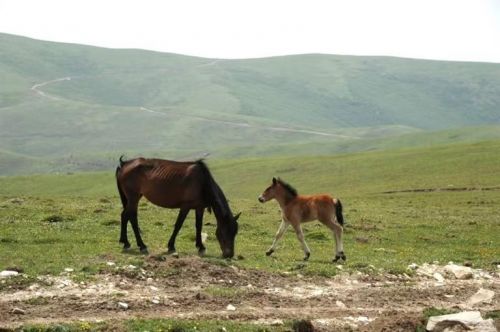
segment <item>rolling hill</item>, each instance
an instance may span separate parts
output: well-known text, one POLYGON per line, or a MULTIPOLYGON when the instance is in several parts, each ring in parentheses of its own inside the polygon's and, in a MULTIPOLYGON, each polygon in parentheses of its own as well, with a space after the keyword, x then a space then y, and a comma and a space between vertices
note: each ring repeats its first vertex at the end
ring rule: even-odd
POLYGON ((103 168, 119 154, 154 154, 172 158, 191 159, 208 153, 221 157, 293 154, 326 154, 406 146, 417 146, 458 141, 473 141, 500 137, 500 64, 432 61, 383 57, 361 57, 312 54, 247 60, 208 59, 140 50, 112 49, 41 41, 0 33, 0 163, 0 175, 36 172, 103 168))

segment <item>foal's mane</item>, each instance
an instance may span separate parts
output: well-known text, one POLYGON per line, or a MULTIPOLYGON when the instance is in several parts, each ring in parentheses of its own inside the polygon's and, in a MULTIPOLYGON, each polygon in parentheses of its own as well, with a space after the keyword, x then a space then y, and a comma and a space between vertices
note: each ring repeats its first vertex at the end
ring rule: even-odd
POLYGON ((297 190, 292 186, 281 179, 279 177, 277 180, 278 184, 279 183, 283 186, 288 193, 294 197, 296 197, 298 194, 297 190))

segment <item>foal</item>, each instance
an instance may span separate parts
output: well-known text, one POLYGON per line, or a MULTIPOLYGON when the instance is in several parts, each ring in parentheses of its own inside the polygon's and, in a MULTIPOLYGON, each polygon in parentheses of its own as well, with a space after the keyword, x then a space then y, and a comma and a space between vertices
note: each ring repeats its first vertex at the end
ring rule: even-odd
POLYGON ((307 196, 298 194, 294 188, 280 179, 273 178, 272 183, 257 199, 262 203, 266 202, 272 199, 276 199, 280 206, 282 213, 282 221, 271 246, 265 254, 269 257, 274 251, 277 243, 290 224, 294 229, 298 239, 301 243, 305 255, 304 260, 308 260, 310 256, 310 250, 304 239, 301 223, 316 220, 318 220, 334 232, 336 245, 335 257, 332 262, 336 262, 340 259, 347 260, 343 250, 342 236, 343 232, 343 223, 342 206, 340 200, 325 194, 313 195, 307 196))

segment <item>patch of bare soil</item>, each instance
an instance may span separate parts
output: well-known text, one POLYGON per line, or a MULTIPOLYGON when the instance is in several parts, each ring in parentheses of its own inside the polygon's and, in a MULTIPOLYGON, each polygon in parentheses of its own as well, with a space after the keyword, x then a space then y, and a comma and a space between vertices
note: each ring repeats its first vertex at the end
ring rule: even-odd
POLYGON ((41 276, 38 281, 20 290, 10 289, 0 291, 0 328, 15 328, 25 324, 78 321, 123 320, 135 317, 150 318, 205 319, 210 318, 257 322, 264 324, 278 324, 285 319, 308 319, 320 331, 343 331, 347 328, 362 331, 413 331, 421 322, 423 310, 428 307, 461 309, 470 297, 481 287, 495 291, 495 296, 490 303, 481 303, 476 309, 486 312, 499 309, 500 277, 498 273, 483 273, 481 277, 464 280, 448 279, 437 281, 432 277, 418 274, 414 277, 387 275, 373 277, 360 273, 344 274, 331 278, 273 274, 256 270, 244 270, 231 265, 221 266, 197 257, 174 258, 170 257, 163 261, 151 255, 142 268, 131 266, 111 266, 89 282, 76 282, 71 279, 71 272, 55 277, 41 276))

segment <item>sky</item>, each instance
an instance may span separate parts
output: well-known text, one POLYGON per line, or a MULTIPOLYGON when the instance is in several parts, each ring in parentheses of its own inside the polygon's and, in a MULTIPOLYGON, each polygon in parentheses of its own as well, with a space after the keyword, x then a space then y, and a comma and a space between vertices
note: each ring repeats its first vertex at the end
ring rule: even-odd
POLYGON ((137 48, 214 58, 249 58, 308 53, 397 56, 415 58, 463 61, 500 62, 500 0, 255 0, 33 0, 0 0, 0 32, 20 35, 39 39, 92 45, 115 48, 137 48))

